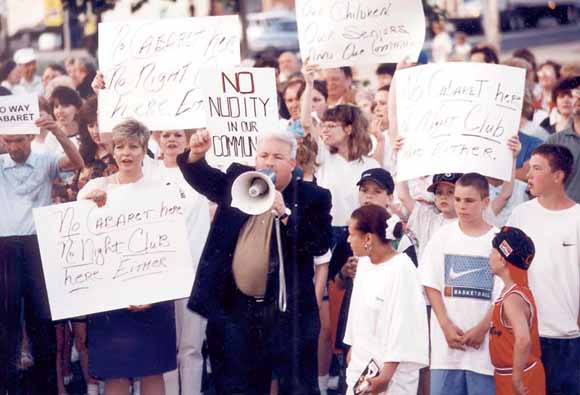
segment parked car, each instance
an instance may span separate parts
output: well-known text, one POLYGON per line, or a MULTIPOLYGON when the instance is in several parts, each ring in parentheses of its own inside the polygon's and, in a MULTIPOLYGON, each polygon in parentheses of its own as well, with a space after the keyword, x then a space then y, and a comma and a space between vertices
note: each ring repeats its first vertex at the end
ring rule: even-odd
MULTIPOLYGON (((547 17, 551 17, 556 18, 557 22, 561 24, 571 23, 576 21, 580 8, 580 1, 576 0, 560 0, 556 1, 536 0, 498 0, 498 6, 500 14, 500 26, 503 31, 516 30, 520 30, 525 28, 536 27, 540 18, 547 17)), ((445 10, 448 20, 456 25, 457 29, 468 32, 480 31, 482 26, 483 6, 482 0, 457 0, 451 9, 445 10)))
POLYGON ((247 15, 248 24, 247 33, 248 45, 250 52, 260 52, 266 50, 274 50, 278 52, 287 51, 299 51, 299 43, 296 18, 293 12, 279 12, 256 13, 247 15))

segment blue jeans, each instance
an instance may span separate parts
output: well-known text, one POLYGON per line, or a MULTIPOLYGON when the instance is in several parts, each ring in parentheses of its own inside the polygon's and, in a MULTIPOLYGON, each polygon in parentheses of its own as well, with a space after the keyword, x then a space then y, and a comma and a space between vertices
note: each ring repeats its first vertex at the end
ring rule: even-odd
POLYGON ((542 355, 542 360, 545 369, 546 375, 547 395, 557 395, 580 394, 580 338, 570 339, 560 339, 540 338, 542 355))
POLYGON ((495 386, 493 376, 489 375, 485 375, 466 370, 455 370, 431 369, 430 395, 495 395, 495 386))

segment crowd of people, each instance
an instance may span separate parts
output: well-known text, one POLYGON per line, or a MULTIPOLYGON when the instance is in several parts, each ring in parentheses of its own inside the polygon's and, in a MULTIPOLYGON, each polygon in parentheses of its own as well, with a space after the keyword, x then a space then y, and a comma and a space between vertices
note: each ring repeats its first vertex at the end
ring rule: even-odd
MULTIPOLYGON (((409 181, 396 180, 397 157, 406 140, 398 133, 396 111, 396 70, 414 67, 409 61, 377 65, 375 75, 363 75, 351 67, 324 69, 295 53, 265 54, 251 62, 254 67, 275 67, 279 97, 280 129, 260 136, 254 168, 235 163, 225 170, 212 167, 204 158, 211 145, 211 131, 199 129, 149 131, 139 120, 125 120, 110 131, 98 128, 98 92, 108 86, 91 57, 70 58, 63 64, 50 64, 38 75, 35 51, 22 48, 0 66, 0 95, 37 94, 40 111, 38 135, 0 135, 0 202, 4 212, 0 227, 0 394, 66 394, 72 379, 71 354, 77 354, 87 394, 226 394, 287 395, 342 393, 447 395, 452 394, 577 395, 580 385, 580 64, 538 63, 532 51, 522 48, 503 60, 491 45, 469 45, 462 34, 453 43, 440 26, 434 26, 433 62, 458 61, 502 64, 526 69, 526 83, 519 132, 505 143, 513 155, 512 180, 504 181, 474 173, 436 174, 409 181), (33 208, 85 199, 102 206, 122 205, 128 193, 144 193, 152 188, 182 200, 196 277, 190 298, 134 307, 52 322, 32 212, 33 208), (232 206, 231 185, 238 176, 253 169, 276 172, 274 204, 265 214, 249 215, 232 206)), ((418 62, 428 61, 424 52, 418 62)))

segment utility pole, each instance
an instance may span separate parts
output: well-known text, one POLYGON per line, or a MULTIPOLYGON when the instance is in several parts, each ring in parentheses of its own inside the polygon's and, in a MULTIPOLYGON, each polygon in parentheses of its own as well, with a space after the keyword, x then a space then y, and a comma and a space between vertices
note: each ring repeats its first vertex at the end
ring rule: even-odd
POLYGON ((241 26, 242 31, 241 40, 241 55, 242 59, 246 58, 248 54, 248 50, 247 29, 248 25, 247 16, 247 8, 245 0, 238 0, 239 8, 239 15, 241 26))
POLYGON ((70 55, 71 49, 71 39, 70 18, 70 11, 67 7, 64 11, 63 16, 64 14, 63 21, 63 35, 64 49, 68 56, 69 53, 70 55))
POLYGON ((500 12, 498 2, 498 0, 483 0, 483 23, 486 41, 494 46, 499 53, 501 50, 501 44, 500 19, 500 12))

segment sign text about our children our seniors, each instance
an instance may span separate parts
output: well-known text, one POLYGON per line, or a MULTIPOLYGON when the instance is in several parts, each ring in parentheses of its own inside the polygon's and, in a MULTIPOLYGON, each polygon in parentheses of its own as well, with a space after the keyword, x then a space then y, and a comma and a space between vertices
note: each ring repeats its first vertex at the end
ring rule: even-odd
POLYGON ((218 165, 227 165, 233 162, 252 164, 255 158, 258 136, 269 131, 276 131, 279 127, 279 122, 275 70, 271 68, 236 68, 224 70, 205 70, 202 75, 202 86, 205 98, 207 123, 212 139, 212 148, 208 154, 208 160, 212 163, 218 165))
POLYGON ((448 64, 419 66, 397 71, 396 84, 397 116, 399 132, 406 139, 397 161, 397 179, 406 180, 437 173, 476 172, 502 180, 511 180, 513 155, 507 146, 507 140, 518 133, 523 104, 525 83, 525 70, 508 66, 474 63, 446 63, 448 64))
POLYGON ((152 130, 163 130, 205 127, 203 98, 200 88, 200 67, 214 68, 233 67, 240 63, 240 38, 237 16, 220 16, 216 17, 182 18, 169 18, 161 20, 144 20, 104 23, 99 24, 99 47, 99 63, 105 79, 106 89, 99 92, 99 124, 102 131, 111 131, 114 126, 124 119, 133 118, 143 122, 152 130))
POLYGON ((34 214, 51 312, 53 320, 68 318, 77 316, 186 297, 190 293, 194 276, 187 236, 183 209, 177 198, 169 198, 158 191, 151 190, 124 200, 126 204, 97 208, 93 202, 87 200, 35 209, 34 214))
POLYGON ((0 97, 0 134, 39 134, 39 128, 35 125, 35 121, 39 118, 39 110, 38 97, 35 95, 19 95, 15 96, 9 95, 0 97))
POLYGON ((300 47, 303 58, 310 58, 310 62, 326 67, 336 67, 363 64, 371 64, 391 62, 396 63, 407 57, 417 60, 425 39, 425 17, 421 0, 348 0, 296 0, 296 9, 300 47))

